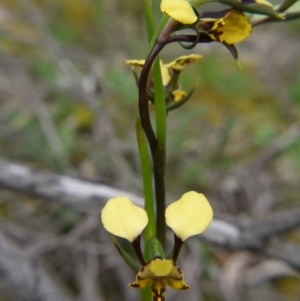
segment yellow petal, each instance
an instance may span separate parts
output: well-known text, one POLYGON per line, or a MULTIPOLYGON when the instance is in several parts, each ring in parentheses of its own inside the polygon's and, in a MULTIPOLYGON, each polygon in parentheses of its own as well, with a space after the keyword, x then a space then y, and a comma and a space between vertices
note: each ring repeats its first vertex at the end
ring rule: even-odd
POLYGON ((129 286, 134 287, 140 288, 144 288, 150 285, 152 285, 152 278, 146 278, 144 279, 137 279, 132 283, 129 284, 129 286))
POLYGON ((144 66, 145 60, 125 60, 125 62, 127 65, 134 66, 142 68, 144 66))
POLYGON ((178 57, 178 58, 171 62, 165 65, 168 68, 170 68, 174 70, 179 71, 183 70, 188 64, 201 60, 203 57, 203 56, 195 54, 190 54, 192 55, 186 55, 178 57))
POLYGON ((146 211, 142 208, 135 205, 132 202, 128 197, 124 196, 119 196, 109 200, 103 209, 101 215, 102 222, 106 230, 112 234, 118 236, 125 238, 131 242, 141 233, 148 223, 148 219, 146 211))
POLYGON ((153 300, 156 301, 163 301, 165 300, 166 290, 167 281, 166 278, 162 277, 158 277, 153 279, 151 292, 153 297, 153 300))
POLYGON ((169 286, 175 289, 187 289, 190 287, 185 283, 184 278, 184 276, 180 268, 174 264, 170 273, 167 279, 167 282, 169 286))
POLYGON ((173 95, 173 98, 175 102, 179 101, 184 98, 187 94, 187 92, 183 90, 179 89, 175 90, 170 93, 173 95))
POLYGON ((128 286, 143 288, 150 285, 152 286, 152 294, 158 298, 157 300, 161 300, 159 298, 163 298, 165 294, 165 287, 167 283, 170 286, 175 289, 186 289, 190 287, 185 283, 183 274, 180 268, 175 264, 173 260, 161 258, 154 258, 148 262, 146 266, 142 267, 142 268, 137 275, 135 281, 128 286))
POLYGON ((159 277, 165 277, 169 275, 172 271, 174 263, 173 260, 169 259, 162 258, 158 257, 160 258, 155 258, 149 261, 139 272, 136 277, 136 280, 159 277))
POLYGON ((151 260, 147 266, 151 272, 154 277, 164 277, 169 275, 172 270, 173 264, 173 260, 161 258, 156 258, 152 260, 151 260))
POLYGON ((202 13, 196 25, 195 24, 196 28, 201 32, 204 32, 208 35, 213 39, 218 41, 221 42, 220 36, 221 36, 223 32, 219 29, 223 27, 225 25, 224 20, 225 17, 229 15, 231 9, 226 9, 221 11, 207 12, 202 13))
POLYGON ((212 220, 213 216, 213 212, 211 207, 204 195, 193 191, 185 193, 178 201, 171 204, 167 207, 165 212, 166 220, 167 225, 172 229, 174 233, 184 241, 189 237, 200 233, 204 231, 208 226, 212 220))
POLYGON ((160 62, 161 73, 162 77, 163 85, 165 87, 169 84, 171 80, 171 76, 168 68, 161 60, 160 62))
POLYGON ((220 42, 225 42, 229 44, 234 44, 240 42, 245 39, 251 34, 252 30, 252 26, 247 17, 244 13, 238 10, 234 9, 225 9, 225 10, 214 12, 207 12, 202 14, 196 26, 199 31, 204 32, 211 37, 211 38, 220 42))
POLYGON ((224 23, 225 23, 224 27, 220 27, 220 31, 224 32, 222 36, 224 41, 229 44, 234 44, 242 41, 247 38, 251 34, 252 30, 252 26, 248 19, 244 13, 238 10, 233 9, 224 19, 224 23))
POLYGON ((161 12, 165 13, 177 21, 183 24, 192 24, 196 22, 197 21, 197 17, 194 12, 191 5, 185 0, 162 0, 160 6, 161 12))
POLYGON ((152 286, 152 279, 156 278, 157 277, 165 277, 169 275, 172 271, 174 264, 173 260, 166 259, 162 258, 155 258, 151 260, 138 272, 138 273, 134 282, 128 285, 135 287, 140 287, 142 288, 147 286, 151 284, 152 286))
POLYGON ((168 277, 167 280, 167 284, 174 289, 186 289, 190 288, 185 282, 184 280, 179 279, 175 279, 168 277))

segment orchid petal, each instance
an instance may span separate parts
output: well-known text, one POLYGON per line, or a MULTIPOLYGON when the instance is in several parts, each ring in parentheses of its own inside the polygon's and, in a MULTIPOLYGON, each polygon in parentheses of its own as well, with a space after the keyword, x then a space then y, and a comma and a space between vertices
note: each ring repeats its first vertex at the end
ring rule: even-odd
POLYGON ((112 234, 118 236, 125 238, 131 242, 140 235, 140 234, 146 226, 148 222, 148 217, 146 211, 142 208, 135 205, 132 202, 128 197, 124 196, 119 196, 109 200, 103 209, 101 215, 102 222, 106 230, 112 234))
POLYGON ((177 201, 169 205, 166 209, 165 215, 166 217, 166 223, 181 240, 184 241, 189 237, 194 235, 199 234, 205 230, 209 225, 212 220, 213 216, 213 211, 209 203, 203 194, 192 191, 186 193, 177 201))
POLYGON ((162 12, 165 13, 177 21, 183 24, 192 24, 196 22, 197 21, 197 17, 191 5, 185 0, 162 0, 160 6, 162 12))

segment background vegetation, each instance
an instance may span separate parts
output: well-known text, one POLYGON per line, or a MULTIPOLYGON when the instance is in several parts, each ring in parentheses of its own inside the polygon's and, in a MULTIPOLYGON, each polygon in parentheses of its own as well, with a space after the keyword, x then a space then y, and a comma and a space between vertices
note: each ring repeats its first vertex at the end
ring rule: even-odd
MULTIPOLYGON (((129 67, 124 64, 125 59, 144 59, 147 47, 141 1, 97 0, 1 0, 0 8, 0 155, 3 160, 118 188, 138 194, 142 193, 139 162, 134 130, 134 125, 137 108, 137 88, 129 67)), ((259 222, 267 220, 277 212, 292 211, 300 207, 300 61, 299 40, 300 20, 288 23, 272 23, 256 27, 250 38, 238 46, 242 70, 238 67, 228 51, 220 44, 199 45, 192 51, 204 55, 204 60, 188 67, 181 77, 183 87, 187 90, 197 87, 191 100, 180 109, 168 114, 167 199, 171 202, 185 192, 193 189, 205 193, 212 204, 218 218, 243 228, 250 221, 259 222)), ((0 208, 0 240, 7 239, 33 264, 28 271, 29 275, 38 266, 62 291, 48 300, 138 300, 138 291, 126 286, 135 276, 121 260, 98 220, 98 211, 88 213, 64 204, 59 199, 48 201, 34 193, 18 194, 1 183, 0 208)), ((173 291, 166 299, 185 298, 191 300, 235 300, 240 288, 239 278, 231 274, 248 277, 251 267, 261 265, 271 258, 259 252, 254 254, 250 248, 239 249, 222 247, 193 239, 179 259, 188 261, 184 269, 188 283, 193 286, 187 295, 173 291)), ((284 266, 270 273, 255 286, 243 290, 250 300, 299 300, 300 294, 298 267, 280 261, 284 266)), ((4 271, 0 261, 0 300, 46 300, 40 295, 32 296, 34 289, 21 295, 22 285, 16 288, 10 274, 4 271)), ((271 237, 296 246, 300 243, 300 231, 297 227, 283 235, 271 237)), ((186 52, 177 45, 169 45, 162 55, 163 60, 169 61, 186 52)), ((24 266, 16 265, 16 271, 24 266)), ((157 8, 160 0, 153 3, 157 8)))

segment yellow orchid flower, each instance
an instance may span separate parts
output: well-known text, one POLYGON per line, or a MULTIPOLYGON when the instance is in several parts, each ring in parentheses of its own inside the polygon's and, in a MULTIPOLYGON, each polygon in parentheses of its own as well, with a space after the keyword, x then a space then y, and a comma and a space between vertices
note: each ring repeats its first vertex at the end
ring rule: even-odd
MULTIPOLYGON (((191 55, 187 55, 181 56, 171 62, 164 64, 162 60, 160 62, 161 72, 162 74, 163 86, 167 86, 170 83, 172 74, 171 75, 172 71, 182 71, 188 64, 199 61, 203 58, 203 56, 196 54, 189 54, 191 55)), ((141 68, 144 66, 145 60, 125 60, 125 63, 133 67, 137 67, 141 68)))
POLYGON ((198 21, 195 26, 200 32, 203 32, 209 36, 214 40, 221 42, 225 42, 228 44, 234 44, 240 42, 249 37, 252 31, 252 26, 246 15, 242 12, 238 10, 234 9, 227 9, 221 11, 215 12, 211 12, 203 13, 200 17, 198 21))
MULTIPOLYGON (((166 65, 166 64, 163 63, 161 59, 160 62, 161 72, 162 76, 163 84, 164 87, 168 85, 171 80, 171 76, 169 70, 166 65)), ((145 64, 145 60, 125 60, 125 63, 130 66, 135 67, 143 68, 144 64, 145 64)))
POLYGON ((213 212, 211 207, 204 195, 193 191, 186 193, 177 201, 169 205, 166 209, 165 215, 167 225, 173 230, 175 238, 175 242, 172 259, 167 259, 160 257, 154 257, 147 264, 140 249, 140 236, 148 221, 147 213, 144 209, 133 204, 129 197, 121 196, 109 200, 103 209, 101 215, 102 222, 106 230, 112 234, 126 239, 131 242, 138 257, 142 265, 141 269, 138 273, 135 280, 130 286, 142 288, 147 286, 151 286, 154 301, 163 301, 164 299, 167 285, 175 289, 186 289, 190 287, 185 283, 183 273, 175 263, 181 247, 184 241, 189 237, 203 232, 209 225, 213 217, 213 212))
MULTIPOLYGON (((180 86, 178 82, 179 74, 188 64, 199 61, 204 57, 200 56, 202 55, 194 54, 187 55, 181 56, 172 61, 168 63, 163 63, 163 61, 160 61, 160 65, 162 77, 163 85, 166 91, 166 95, 170 98, 167 102, 172 101, 178 102, 188 95, 188 93, 180 89, 180 86)), ((130 66, 135 67, 141 68, 144 66, 145 60, 126 60, 125 63, 130 66)), ((150 94, 149 97, 151 101, 153 98, 153 94, 150 90, 150 94)))
MULTIPOLYGON (((206 34, 213 40, 231 45, 240 42, 249 37, 252 31, 252 26, 244 12, 248 12, 268 15, 276 18, 283 19, 285 18, 284 14, 278 13, 272 4, 266 0, 221 0, 221 3, 231 6, 232 8, 220 11, 203 13, 199 16, 198 12, 194 8, 204 3, 200 0, 162 0, 160 6, 162 12, 168 15, 186 27, 190 27, 206 34)), ((181 30, 182 26, 179 27, 181 30)))

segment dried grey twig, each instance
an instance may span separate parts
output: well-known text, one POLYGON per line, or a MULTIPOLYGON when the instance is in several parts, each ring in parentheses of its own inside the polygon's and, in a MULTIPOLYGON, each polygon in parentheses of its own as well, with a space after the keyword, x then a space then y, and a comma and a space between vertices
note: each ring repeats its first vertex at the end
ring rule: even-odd
MULTIPOLYGON (((128 195, 137 205, 143 205, 143 199, 131 193, 108 186, 89 182, 82 180, 43 172, 39 170, 1 160, 0 161, 0 186, 4 187, 8 189, 39 196, 45 199, 51 199, 69 206, 78 211, 85 213, 98 215, 105 201, 110 198, 120 195, 128 195)), ((278 249, 278 240, 268 240, 272 237, 282 232, 298 227, 300 224, 300 209, 279 213, 275 215, 267 220, 259 222, 255 221, 250 222, 245 225, 234 224, 215 218, 209 228, 202 234, 202 238, 211 243, 230 248, 262 250, 265 254, 279 258, 300 269, 300 258, 296 255, 300 253, 300 247, 294 244, 282 244, 278 249)))
POLYGON ((91 214, 98 214, 103 204, 103 202, 110 198, 120 195, 127 195, 137 204, 142 205, 143 201, 141 198, 131 193, 108 186, 94 183, 74 178, 47 173, 18 164, 10 163, 0 159, 0 186, 4 187, 11 190, 28 193, 39 196, 46 199, 54 199, 61 203, 66 204, 78 211, 91 214))

